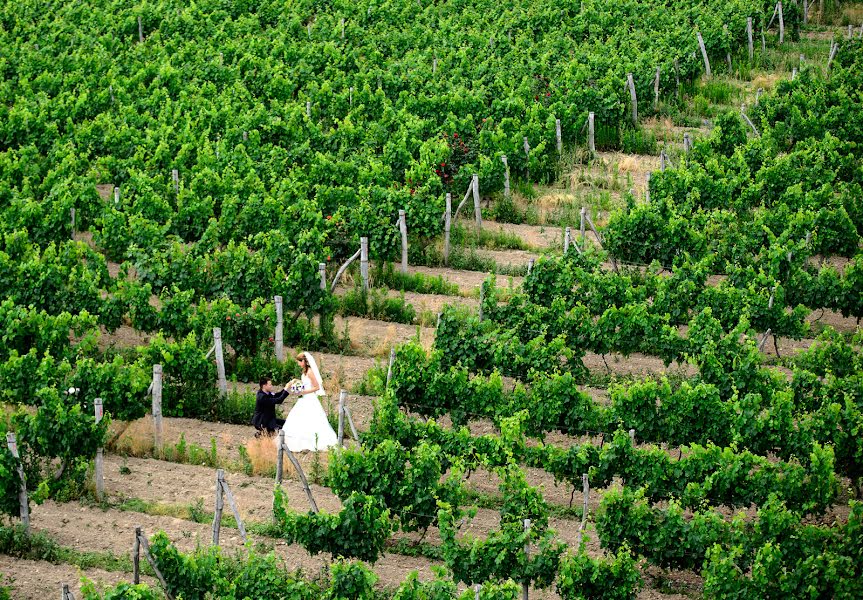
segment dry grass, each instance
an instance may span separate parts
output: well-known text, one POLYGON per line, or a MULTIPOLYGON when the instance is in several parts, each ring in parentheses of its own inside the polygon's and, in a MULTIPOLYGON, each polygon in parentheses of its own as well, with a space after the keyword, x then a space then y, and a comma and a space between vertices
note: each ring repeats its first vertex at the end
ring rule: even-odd
MULTIPOLYGON (((246 441, 244 445, 247 452, 253 475, 273 477, 276 472, 277 453, 275 436, 262 436, 258 438, 253 437, 246 441)), ((324 450, 316 453, 307 451, 293 453, 309 481, 313 481, 317 477, 322 476, 327 470, 329 458, 329 452, 324 450)), ((283 479, 299 479, 292 462, 285 456, 283 462, 283 479)))
POLYGON ((370 352, 373 357, 378 358, 389 357, 390 349, 395 346, 396 334, 396 327, 393 325, 389 325, 384 336, 374 341, 370 344, 370 352))
POLYGON ((761 87, 765 92, 774 88, 778 82, 784 78, 784 74, 778 73, 761 73, 754 77, 751 82, 751 87, 756 90, 761 87))
MULTIPOLYGON (((128 423, 125 429, 114 440, 109 443, 108 449, 116 453, 139 457, 149 457, 153 455, 154 449, 154 429, 152 416, 148 414, 141 418, 128 423)), ((168 426, 163 420, 163 440, 168 439, 168 426)))
POLYGON ((264 475, 271 476, 275 474, 276 464, 276 442, 274 437, 266 436, 252 437, 243 444, 247 452, 253 475, 264 475))

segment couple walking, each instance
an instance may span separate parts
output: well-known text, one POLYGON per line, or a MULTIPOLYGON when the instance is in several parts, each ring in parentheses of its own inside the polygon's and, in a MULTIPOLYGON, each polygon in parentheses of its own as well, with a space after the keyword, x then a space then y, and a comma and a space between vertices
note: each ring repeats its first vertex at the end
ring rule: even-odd
POLYGON ((271 377, 261 377, 252 423, 259 432, 275 433, 280 427, 285 433, 285 441, 290 451, 321 450, 336 445, 338 437, 330 424, 319 400, 320 396, 326 395, 319 370, 313 357, 307 351, 296 355, 296 360, 302 371, 301 382, 292 381, 287 384, 281 392, 273 393, 271 377), (300 396, 285 420, 277 419, 275 411, 275 406, 284 402, 287 397, 292 394, 300 396))

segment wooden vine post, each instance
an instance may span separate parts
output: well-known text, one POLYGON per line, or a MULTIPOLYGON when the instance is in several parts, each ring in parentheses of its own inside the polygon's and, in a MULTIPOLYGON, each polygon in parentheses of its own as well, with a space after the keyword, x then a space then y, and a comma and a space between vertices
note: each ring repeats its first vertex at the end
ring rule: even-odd
POLYGON ((22 524, 28 534, 30 530, 30 521, 28 499, 26 484, 26 478, 21 461, 17 445, 17 441, 15 433, 11 432, 7 432, 6 436, 7 448, 17 463, 17 470, 19 481, 19 513, 22 524))
POLYGON ((477 233, 482 229, 482 218, 479 191, 479 178, 478 174, 473 174, 472 178, 473 188, 473 196, 475 215, 475 222, 477 233))
POLYGON ((507 159, 507 155, 502 155, 501 159, 504 166, 504 197, 508 199, 511 195, 510 188, 510 173, 507 159))
POLYGON ((274 298, 276 321, 274 339, 275 353, 276 359, 280 362, 284 362, 285 358, 283 339, 283 328, 284 324, 283 317, 283 297, 277 294, 274 298))
POLYGON ((386 387, 388 388, 390 384, 392 376, 396 353, 393 346, 390 351, 386 382, 386 387))
POLYGON ((233 513, 241 537, 244 543, 247 541, 246 533, 236 502, 224 476, 224 470, 218 469, 216 475, 215 508, 213 527, 213 545, 219 545, 219 540, 221 524, 221 520, 224 507, 224 500, 227 498, 230 507, 233 513))
POLYGON ((114 188, 114 200, 115 206, 119 206, 120 202, 120 187, 116 186, 114 188))
POLYGON ((748 50, 749 60, 751 64, 754 59, 754 51, 753 30, 752 17, 747 17, 747 30, 748 50))
POLYGON ((368 255, 369 249, 368 237, 361 237, 360 260, 361 275, 363 290, 367 293, 369 290, 369 259, 368 255))
POLYGON ((582 207, 580 210, 580 238, 582 247, 585 247, 586 235, 586 208, 582 207))
POLYGON ((658 109, 659 96, 660 88, 660 68, 661 67, 657 66, 655 75, 654 84, 654 110, 658 109))
POLYGON ((141 16, 137 17, 138 30, 139 42, 143 44, 144 38, 142 20, 141 16))
POLYGON ((172 173, 172 179, 174 187, 175 193, 175 195, 179 196, 179 177, 178 170, 173 168, 172 173))
POLYGON ((74 596, 70 590, 69 585, 64 583, 61 587, 61 600, 75 600, 74 596))
POLYGON ((530 157, 530 145, 526 136, 523 139, 523 147, 526 157, 526 162, 527 166, 526 171, 526 179, 529 183, 530 179, 530 165, 529 161, 530 157))
POLYGON ((638 119, 637 98, 636 91, 633 78, 633 74, 631 72, 627 74, 627 86, 629 90, 631 99, 632 111, 632 121, 634 126, 637 126, 638 119))
MULTIPOLYGON (((94 473, 97 500, 102 501, 104 498, 104 478, 103 455, 103 448, 99 446, 96 450, 94 473)), ((103 402, 102 398, 94 398, 94 412, 95 422, 98 426, 103 417, 103 402)))
POLYGON ((402 209, 399 212, 399 228, 401 239, 401 271, 404 275, 408 273, 408 244, 406 218, 406 211, 402 209))
POLYGON ((588 117, 588 147, 590 151, 592 156, 596 154, 595 133, 595 112, 589 112, 588 117))
POLYGON ((704 62, 706 73, 707 78, 711 78, 711 69, 708 57, 703 39, 700 30, 697 34, 697 38, 699 46, 702 56, 704 62))
POLYGON ((161 454, 162 442, 162 392, 163 376, 161 364, 153 364, 153 375, 151 395, 152 403, 151 408, 154 426, 154 448, 157 454, 161 454))
POLYGON ((445 198, 444 229, 444 240, 443 255, 444 265, 448 265, 448 262, 450 250, 450 238, 452 214, 452 202, 451 193, 447 192, 445 198))
POLYGON ((305 474, 299 462, 287 445, 285 441, 284 430, 280 430, 278 438, 277 466, 276 479, 277 484, 281 484, 283 475, 282 471, 279 467, 283 465, 283 453, 287 455, 299 477, 310 504, 312 512, 316 513, 319 511, 313 496, 305 474))
POLYGON ((70 216, 71 234, 71 238, 74 242, 75 237, 76 225, 76 210, 73 206, 70 210, 70 216))
MULTIPOLYGON (((523 526, 525 534, 525 544, 524 551, 526 562, 530 555, 530 543, 531 519, 523 519, 523 526)), ((525 580, 522 584, 522 596, 523 600, 529 600, 529 581, 525 580)))
POLYGON ((135 529, 135 541, 133 549, 133 583, 136 585, 140 583, 140 559, 141 551, 143 548, 144 557, 150 565, 162 587, 165 595, 168 600, 174 600, 174 599, 168 588, 167 583, 150 551, 149 544, 145 535, 141 527, 137 526, 135 529))
POLYGON ((784 25, 783 8, 781 0, 777 4, 778 17, 779 25, 779 43, 780 45, 784 43, 784 25))
POLYGON ((346 390, 340 390, 338 409, 338 423, 337 442, 339 447, 344 447, 344 407, 347 394, 346 390))
POLYGON ((560 118, 555 120, 556 140, 556 144, 558 155, 562 157, 562 141, 561 122, 560 118))
POLYGON ((583 473, 582 477, 583 489, 583 509, 581 521, 577 531, 577 552, 581 551, 582 536, 585 528, 589 509, 589 481, 587 473, 583 473))
POLYGON ((571 242, 571 227, 567 226, 564 232, 564 256, 568 253, 571 242))
POLYGON ((223 348, 221 332, 221 328, 213 327, 213 333, 215 354, 217 369, 218 387, 222 395, 227 395, 227 384, 223 348))

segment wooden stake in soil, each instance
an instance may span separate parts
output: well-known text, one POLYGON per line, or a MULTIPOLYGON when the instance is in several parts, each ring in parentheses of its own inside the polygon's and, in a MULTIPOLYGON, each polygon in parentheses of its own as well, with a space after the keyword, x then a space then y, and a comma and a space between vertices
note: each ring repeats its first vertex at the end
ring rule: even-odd
POLYGON ((393 368, 395 360, 395 349, 394 347, 390 349, 388 368, 387 372, 386 387, 388 388, 390 384, 392 376, 393 368))
POLYGON ((808 24, 808 15, 809 9, 808 0, 803 0, 803 23, 804 25, 808 24))
POLYGON ((742 103, 741 108, 741 113, 743 118, 753 131, 757 137, 761 136, 753 123, 747 115, 745 111, 746 111, 746 105, 742 103))
POLYGON ((219 541, 221 522, 224 504, 224 497, 222 485, 222 482, 224 478, 224 472, 222 469, 218 469, 216 475, 215 498, 215 507, 214 518, 212 528, 212 545, 219 545, 219 541))
POLYGON ((571 242, 571 228, 567 226, 564 231, 564 256, 568 253, 571 242))
POLYGON ((450 241, 452 210, 451 197, 451 193, 446 193, 445 200, 444 227, 444 241, 443 254, 444 266, 448 265, 448 261, 450 250, 450 241))
POLYGON ((326 272, 326 263, 320 261, 319 266, 320 289, 325 291, 327 287, 326 272))
POLYGON ((151 410, 154 424, 154 449, 157 455, 161 455, 162 441, 162 412, 161 408, 162 400, 162 364, 153 364, 153 375, 151 396, 152 402, 151 410))
POLYGON ((527 137, 523 137, 523 146, 526 157, 526 162, 527 166, 526 173, 526 179, 529 183, 530 179, 530 165, 529 161, 530 153, 530 146, 527 137))
POLYGON ((692 145, 691 139, 689 133, 684 133, 684 142, 683 144, 684 148, 684 152, 688 154, 690 152, 692 145))
POLYGON ((561 156, 562 154, 562 140, 561 123, 560 119, 555 119, 556 139, 556 144, 558 155, 561 156))
POLYGON ((635 430, 633 429, 629 429, 629 436, 632 444, 635 445, 635 430))
POLYGON ((783 8, 781 0, 777 4, 778 11, 779 27, 779 45, 783 44, 784 40, 784 27, 783 8))
POLYGON ((527 271, 528 275, 531 273, 535 263, 535 258, 530 258, 532 259, 529 259, 527 271))
POLYGON ((306 101, 306 111, 307 117, 310 117, 311 115, 311 105, 310 101, 306 101))
MULTIPOLYGON (((524 531, 526 535, 526 539, 525 544, 524 551, 526 559, 529 557, 530 553, 529 539, 529 535, 531 528, 531 519, 524 519, 523 523, 524 531)), ((529 600, 529 581, 524 581, 522 585, 522 596, 523 600, 529 600)))
POLYGON ((402 209, 403 210, 399 210, 399 228, 401 239, 401 272, 406 275, 408 272, 408 245, 406 219, 406 211, 402 209))
POLYGON ((762 54, 766 54, 766 38, 764 29, 762 27, 761 34, 762 54))
POLYGON ((368 251, 369 253, 368 237, 361 237, 360 260, 361 273, 363 290, 368 293, 369 287, 369 262, 368 251))
POLYGON ((138 28, 139 42, 143 44, 144 38, 143 31, 142 20, 140 16, 138 16, 137 19, 138 28))
POLYGON ((29 533, 30 529, 30 521, 28 499, 26 484, 26 478, 21 461, 17 445, 16 434, 12 432, 7 432, 6 439, 8 449, 17 463, 17 471, 19 479, 19 512, 20 518, 26 532, 29 533))
POLYGON ((633 125, 637 126, 638 118, 637 102, 637 98, 636 91, 633 78, 633 74, 631 72, 627 74, 627 86, 630 92, 631 101, 632 109, 632 119, 633 125))
POLYGON ((477 232, 481 231, 482 225, 482 218, 479 191, 479 179, 478 174, 473 174, 472 178, 473 186, 473 195, 475 214, 475 224, 477 232))
POLYGON ((274 301, 276 317, 276 321, 274 337, 274 342, 275 356, 279 362, 284 362, 285 357, 283 339, 283 298, 280 294, 274 297, 274 301))
POLYGON ((62 584, 61 593, 61 600, 76 600, 70 589, 68 584, 62 584))
POLYGON ((179 179, 178 170, 173 168, 172 173, 172 180, 174 185, 175 191, 175 195, 179 195, 179 179))
POLYGON ((680 86, 679 67, 679 63, 676 57, 673 62, 675 74, 676 86, 675 90, 675 94, 679 99, 680 91, 680 86))
POLYGON ((346 403, 345 408, 345 414, 352 436, 357 443, 361 443, 358 434, 357 430, 352 419, 352 415, 349 407, 346 403))
POLYGON ((213 333, 215 353, 217 368, 218 387, 222 395, 227 395, 227 385, 224 358, 221 333, 221 329, 217 327, 213 327, 213 333))
POLYGON ((330 291, 333 292, 337 284, 345 270, 348 268, 351 263, 360 258, 362 251, 362 245, 361 248, 356 251, 338 270, 335 275, 333 280, 330 285, 330 291))
POLYGON ((749 60, 751 64, 754 59, 754 52, 753 31, 752 18, 748 16, 747 21, 747 30, 748 50, 749 60))
POLYGON ((482 584, 476 584, 474 587, 475 596, 475 600, 480 600, 480 593, 482 588, 482 584))
POLYGON ((581 206, 580 213, 580 242, 582 247, 585 247, 586 237, 585 235, 586 231, 586 208, 581 206))
POLYGON ((317 505, 314 499, 305 474, 300 464, 293 453, 284 441, 283 437, 280 435, 280 444, 281 442, 285 453, 294 467, 298 475, 305 492, 310 503, 312 512, 317 513, 318 509, 317 505))
POLYGON ((507 159, 507 155, 502 155, 501 158, 505 169, 504 174, 504 197, 509 199, 511 195, 510 188, 510 173, 507 159))
POLYGON ((704 63, 707 78, 711 78, 711 70, 709 61, 703 39, 701 33, 697 31, 697 39, 704 63))
POLYGON ((657 110, 658 106, 659 97, 660 79, 660 68, 661 67, 657 66, 656 71, 654 82, 654 110, 657 110))
POLYGON ((114 198, 115 206, 119 206, 120 202, 120 187, 116 186, 114 188, 114 198))
POLYGON ((136 528, 136 537, 140 542, 140 548, 143 548, 145 558, 150 565, 163 588, 166 597, 170 600, 174 600, 173 597, 168 590, 168 586, 164 577, 161 573, 150 551, 148 541, 145 535, 141 532, 138 534, 141 528, 140 527, 136 528))
MULTIPOLYGON (((602 248, 602 239, 598 231, 595 226, 589 213, 585 211, 585 216, 588 226, 594 234, 597 241, 602 248)), ((616 262, 614 258, 612 258, 613 262, 616 262)))
POLYGON ((588 147, 590 151, 592 156, 596 153, 595 136, 595 112, 589 112, 588 119, 588 147))
POLYGON ((139 526, 135 528, 135 537, 132 556, 133 564, 133 583, 137 586, 140 582, 140 539, 142 535, 142 528, 139 526))
POLYGON ((340 390, 338 410, 338 425, 337 440, 339 447, 344 447, 344 414, 345 402, 347 394, 346 390, 340 390))
POLYGON ((353 86, 349 87, 349 106, 352 106, 352 98, 353 86))
MULTIPOLYGON (((97 500, 102 501, 104 497, 104 480, 103 457, 103 448, 99 447, 96 451, 94 474, 97 500)), ((103 416, 103 403, 102 398, 94 398, 94 411, 95 423, 99 424, 103 416)))
POLYGON ((277 463, 276 468, 276 483, 279 484, 282 482, 283 474, 283 463, 285 440, 284 442, 285 434, 283 428, 278 431, 277 463))
POLYGON ((222 472, 221 483, 222 493, 227 500, 235 519, 241 538, 245 544, 247 540, 247 536, 236 502, 228 484, 224 477, 224 472, 220 470, 222 472))

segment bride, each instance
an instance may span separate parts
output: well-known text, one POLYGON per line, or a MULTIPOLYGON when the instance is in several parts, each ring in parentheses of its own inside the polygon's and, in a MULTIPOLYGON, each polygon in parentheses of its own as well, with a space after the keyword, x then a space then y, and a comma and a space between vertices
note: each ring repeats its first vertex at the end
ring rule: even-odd
POLYGON ((322 385, 322 379, 314 358, 307 351, 296 355, 296 360, 302 371, 302 384, 296 392, 291 388, 300 398, 291 410, 283 426, 286 445, 291 451, 314 450, 326 449, 337 444, 337 436, 330 424, 319 400, 320 396, 327 395, 322 385))

